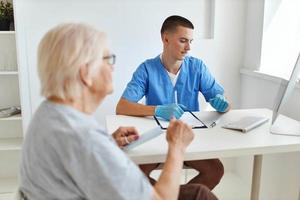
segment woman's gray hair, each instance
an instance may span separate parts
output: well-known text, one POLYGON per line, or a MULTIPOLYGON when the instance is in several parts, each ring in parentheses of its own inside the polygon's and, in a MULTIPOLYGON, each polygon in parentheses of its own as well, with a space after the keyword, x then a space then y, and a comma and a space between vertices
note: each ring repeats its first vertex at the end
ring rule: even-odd
POLYGON ((106 35, 91 26, 80 23, 66 23, 57 26, 47 32, 40 42, 38 49, 38 71, 41 84, 41 95, 47 98, 54 96, 64 100, 77 98, 80 97, 82 90, 82 84, 79 73, 81 66, 88 65, 88 76, 92 76, 96 75, 103 60, 103 51, 107 46, 106 35))

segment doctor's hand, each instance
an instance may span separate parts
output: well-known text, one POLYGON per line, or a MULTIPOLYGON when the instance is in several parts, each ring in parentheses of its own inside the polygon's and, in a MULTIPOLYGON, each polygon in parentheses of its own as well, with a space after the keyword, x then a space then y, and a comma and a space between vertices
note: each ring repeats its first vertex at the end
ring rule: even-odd
POLYGON ((217 94, 214 98, 210 99, 209 102, 212 106, 212 107, 216 109, 216 111, 221 112, 225 112, 227 111, 229 107, 229 103, 228 102, 223 95, 219 94, 217 94))
POLYGON ((174 118, 179 119, 182 115, 184 112, 185 106, 180 104, 169 104, 165 105, 162 105, 156 106, 155 111, 155 116, 160 117, 164 119, 169 121, 172 117, 176 117, 174 118))
POLYGON ((127 145, 133 141, 137 140, 139 137, 137 130, 133 127, 119 127, 112 135, 112 136, 120 148, 127 145))

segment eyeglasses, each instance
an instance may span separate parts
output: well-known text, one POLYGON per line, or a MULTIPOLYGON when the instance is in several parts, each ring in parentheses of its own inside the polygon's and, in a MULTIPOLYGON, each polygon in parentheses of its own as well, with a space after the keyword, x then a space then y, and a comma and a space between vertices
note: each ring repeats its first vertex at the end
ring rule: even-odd
POLYGON ((114 54, 110 54, 112 55, 105 56, 104 55, 103 60, 107 60, 107 63, 110 65, 114 65, 116 62, 116 55, 114 54))

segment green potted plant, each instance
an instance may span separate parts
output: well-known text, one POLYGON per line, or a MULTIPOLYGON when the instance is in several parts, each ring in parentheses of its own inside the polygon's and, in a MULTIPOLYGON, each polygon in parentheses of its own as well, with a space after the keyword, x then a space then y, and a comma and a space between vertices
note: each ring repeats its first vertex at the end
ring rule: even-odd
MULTIPOLYGON (((0 31, 5 31, 10 30, 10 26, 14 22, 13 11, 13 7, 11 3, 6 1, 2 1, 0 0, 0 31)), ((12 27, 11 29, 13 29, 13 25, 12 27)))

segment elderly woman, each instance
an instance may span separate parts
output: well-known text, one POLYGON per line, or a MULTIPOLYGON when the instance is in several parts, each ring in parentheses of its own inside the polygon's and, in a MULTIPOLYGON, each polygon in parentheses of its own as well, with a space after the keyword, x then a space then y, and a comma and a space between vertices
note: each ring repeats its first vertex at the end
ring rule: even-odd
MULTIPOLYGON (((45 199, 70 199, 108 200, 127 199, 133 200, 162 199, 170 200, 178 198, 179 191, 180 171, 182 167, 184 154, 186 148, 193 138, 193 133, 190 127, 180 121, 172 120, 167 131, 168 150, 165 165, 158 181, 153 188, 148 180, 139 169, 127 156, 120 147, 138 138, 138 132, 132 127, 126 127, 120 128, 111 136, 98 124, 93 115, 99 104, 103 101, 105 97, 113 91, 112 80, 112 72, 116 57, 109 50, 105 34, 85 24, 74 24, 70 23, 57 26, 46 33, 39 45, 38 52, 38 69, 41 86, 41 93, 46 99, 39 107, 33 117, 27 132, 22 152, 21 171, 21 183, 20 190, 24 199, 38 200, 45 199)), ((212 193, 200 185, 196 185, 188 190, 182 190, 180 198, 184 199, 188 196, 195 200, 199 197, 205 199, 215 199, 212 193)))

